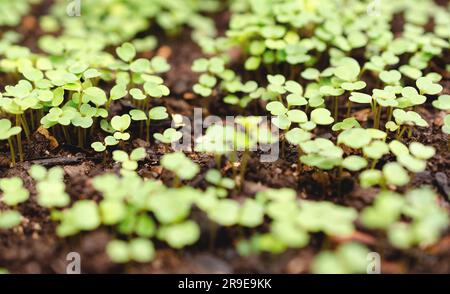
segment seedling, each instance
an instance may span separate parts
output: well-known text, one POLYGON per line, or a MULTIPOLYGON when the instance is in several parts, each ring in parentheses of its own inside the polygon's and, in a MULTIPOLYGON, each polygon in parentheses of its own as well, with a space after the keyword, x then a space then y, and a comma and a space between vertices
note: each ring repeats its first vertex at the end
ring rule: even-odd
POLYGON ((135 171, 138 167, 138 161, 139 161, 143 160, 146 156, 146 151, 144 148, 140 147, 133 150, 129 156, 125 151, 119 150, 117 150, 113 151, 113 159, 117 162, 121 163, 122 168, 121 171, 122 174, 132 173, 136 172, 135 171))
POLYGON ((232 189, 235 187, 235 183, 232 179, 228 178, 222 176, 218 170, 214 169, 210 169, 206 174, 205 179, 210 183, 218 187, 226 189, 232 189))
POLYGON ((450 95, 440 95, 437 100, 433 101, 433 103, 432 103, 435 108, 442 110, 450 110, 450 95))
POLYGON ((164 134, 158 133, 153 134, 153 137, 160 142, 166 144, 170 144, 178 141, 182 138, 183 134, 180 132, 172 128, 168 128, 162 133, 164 134))
POLYGON ((181 152, 177 152, 175 153, 167 154, 162 157, 161 161, 161 165, 166 169, 172 172, 175 176, 173 184, 174 187, 178 187, 180 183, 180 180, 190 180, 199 172, 199 168, 197 164, 193 162, 181 152))
POLYGON ((0 179, 0 188, 3 192, 3 196, 1 199, 6 205, 11 206, 16 206, 21 203, 25 202, 29 198, 29 194, 28 190, 23 187, 23 181, 19 178, 16 177, 12 178, 8 178, 0 179))
POLYGON ((80 231, 90 231, 95 229, 101 224, 101 220, 99 211, 98 206, 94 201, 88 200, 79 200, 69 209, 62 211, 58 218, 61 222, 57 228, 57 234, 62 237, 68 236, 76 234, 80 231))
POLYGON ((4 211, 0 211, 0 229, 9 229, 13 228, 17 226, 21 223, 22 219, 22 215, 17 211, 13 210, 8 210, 4 211))
POLYGON ((449 220, 448 216, 438 204, 436 200, 436 196, 429 188, 425 187, 408 191, 405 196, 390 192, 383 192, 377 197, 373 206, 364 209, 361 216, 364 225, 370 228, 386 229, 391 244, 399 248, 408 248, 417 245, 422 246, 426 246, 435 242, 441 233, 449 224, 449 220), (400 217, 405 215, 410 221, 405 223, 400 217))
POLYGON ((347 243, 340 246, 335 252, 327 251, 323 251, 315 258, 311 269, 313 273, 318 274, 359 274, 366 273, 367 269, 367 258, 369 251, 366 247, 358 243, 347 243))
POLYGON ((109 257, 113 262, 118 263, 125 263, 131 261, 131 260, 143 263, 153 260, 155 253, 155 249, 153 243, 146 239, 137 238, 139 239, 134 239, 129 242, 127 242, 120 240, 113 240, 109 242, 107 246, 106 251, 109 257))
POLYGON ((114 130, 114 138, 118 140, 122 140, 126 141, 130 139, 130 134, 126 131, 129 127, 131 123, 131 117, 127 114, 120 116, 114 116, 111 121, 111 126, 114 130))
POLYGON ((173 224, 161 227, 158 232, 158 238, 165 241, 173 248, 180 249, 186 246, 192 245, 197 242, 200 237, 200 229, 198 225, 193 221, 189 220, 184 222, 176 224, 173 224))
POLYGON ((301 162, 309 166, 313 166, 321 169, 328 170, 340 165, 342 160, 343 150, 339 147, 335 146, 333 142, 329 140, 321 138, 317 138, 317 139, 300 143, 300 147, 302 151, 302 155, 300 157, 301 162))
POLYGON ((58 167, 54 167, 48 170, 41 166, 37 165, 33 165, 29 171, 30 176, 35 180, 36 184, 36 189, 38 193, 37 198, 38 204, 44 207, 49 208, 59 208, 64 207, 68 205, 70 201, 69 195, 65 191, 65 186, 63 182, 63 178, 64 172, 62 168, 58 167))
MULTIPOLYGON (((7 119, 0 119, 0 140, 8 140, 9 147, 10 149, 11 157, 13 165, 15 165, 16 161, 15 151, 11 137, 16 136, 21 136, 19 135, 22 130, 23 129, 19 126, 12 127, 12 126, 11 122, 7 119)), ((19 154, 21 162, 23 160, 23 156, 21 144, 19 140, 18 139, 19 149, 19 154)))
MULTIPOLYGON (((144 111, 137 109, 131 110, 130 113, 131 119, 134 121, 145 121, 146 123, 146 139, 148 143, 150 140, 150 124, 151 120, 162 120, 166 119, 170 116, 169 115, 166 108, 162 106, 158 106, 153 108, 148 112, 148 116, 144 111)), ((144 125, 141 125, 141 131, 143 126, 144 125)), ((172 133, 172 131, 169 132, 172 133)))
MULTIPOLYGON (((91 144, 91 146, 95 151, 100 153, 106 151, 107 148, 107 147, 112 146, 119 144, 119 141, 113 136, 107 136, 106 138, 105 136, 104 142, 95 142, 91 144)), ((106 152, 104 154, 104 162, 106 159, 106 152)))

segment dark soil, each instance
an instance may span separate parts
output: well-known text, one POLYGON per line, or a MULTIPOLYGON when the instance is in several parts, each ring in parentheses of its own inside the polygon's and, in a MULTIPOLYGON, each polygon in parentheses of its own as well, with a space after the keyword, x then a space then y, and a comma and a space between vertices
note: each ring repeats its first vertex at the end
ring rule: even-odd
MULTIPOLYGON (((36 132, 26 146, 26 161, 9 169, 6 151, 0 157, 0 177, 20 176, 31 193, 31 200, 20 206, 20 211, 26 218, 22 224, 13 230, 0 231, 0 266, 14 273, 66 273, 66 255, 70 252, 81 253, 82 272, 90 273, 306 273, 313 256, 321 250, 333 247, 347 240, 326 240, 321 234, 314 235, 308 247, 301 250, 290 250, 280 255, 274 256, 264 254, 246 258, 240 257, 233 248, 234 236, 239 235, 235 228, 221 229, 212 248, 209 243, 208 225, 205 216, 198 212, 193 212, 193 216, 203 228, 202 238, 198 244, 181 252, 169 249, 164 244, 157 244, 158 249, 155 261, 150 264, 137 264, 117 265, 110 262, 105 252, 105 245, 114 237, 114 232, 105 228, 64 239, 55 236, 55 224, 50 221, 48 212, 35 203, 36 194, 31 180, 26 171, 31 164, 39 163, 47 167, 62 166, 66 173, 66 189, 73 200, 84 199, 100 199, 100 195, 91 186, 91 177, 110 171, 117 172, 119 168, 110 162, 102 163, 102 159, 92 152, 61 142, 58 148, 51 150, 49 140, 36 132)), ((335 172, 328 173, 314 169, 306 169, 299 175, 296 170, 296 150, 287 146, 285 157, 274 163, 261 163, 254 154, 250 162, 242 192, 233 192, 232 197, 239 199, 251 196, 268 187, 289 187, 297 190, 298 197, 315 200, 328 200, 340 204, 353 207, 359 210, 372 203, 379 189, 361 189, 356 180, 357 174, 345 173, 339 177, 335 172), (341 186, 341 194, 337 194, 337 185, 341 186)), ((190 70, 191 62, 202 55, 200 49, 190 39, 190 32, 186 30, 176 38, 168 38, 155 28, 156 32, 145 32, 159 35, 160 47, 154 52, 147 52, 146 57, 157 54, 167 56, 173 68, 165 77, 172 94, 163 102, 169 111, 191 116, 194 107, 205 104, 203 100, 191 92, 192 86, 196 81, 196 76, 190 70)), ((373 250, 383 254, 382 270, 386 273, 450 273, 450 230, 439 243, 424 250, 415 249, 400 251, 390 246, 385 235, 381 232, 365 231, 361 229, 350 238, 365 243, 373 250)), ((425 129, 416 129, 409 140, 415 140, 435 147, 438 154, 429 162, 426 172, 416 175, 410 186, 415 187, 425 184, 434 187, 441 197, 442 206, 450 210, 449 198, 450 158, 448 150, 448 137, 441 133, 444 114, 429 106, 418 109, 432 127, 425 129)), ((146 160, 140 165, 139 174, 144 177, 161 179, 170 184, 171 175, 163 171, 159 164, 159 159, 167 150, 153 142, 149 146, 143 140, 135 138, 125 148, 130 149, 140 146, 146 147, 148 152, 146 160)), ((34 8, 32 15, 25 17, 18 31, 27 35, 23 44, 36 50, 36 42, 40 32, 35 17, 45 12, 45 5, 34 8)), ((190 157, 202 166, 202 173, 187 184, 200 188, 205 188, 204 172, 214 165, 214 159, 204 154, 190 153, 190 157)), ((445 71, 445 64, 450 64, 450 53, 446 51, 443 59, 433 60, 432 70, 442 73, 446 93, 450 93, 450 74, 445 71)), ((220 93, 216 93, 209 103, 211 113, 221 115, 236 113, 235 109, 220 102, 220 93)), ((214 16, 222 33, 226 27, 228 13, 221 13, 214 16)), ((402 22, 400 17, 394 23, 394 31, 399 33, 402 22)), ((264 108, 260 104, 251 109, 254 115, 264 108)), ((333 134, 321 132, 320 136, 331 138, 333 134)), ((154 127, 160 130, 168 126, 163 123, 154 127)), ((118 112, 127 105, 116 105, 118 112)), ((371 118, 366 117, 367 125, 371 125, 371 118)))

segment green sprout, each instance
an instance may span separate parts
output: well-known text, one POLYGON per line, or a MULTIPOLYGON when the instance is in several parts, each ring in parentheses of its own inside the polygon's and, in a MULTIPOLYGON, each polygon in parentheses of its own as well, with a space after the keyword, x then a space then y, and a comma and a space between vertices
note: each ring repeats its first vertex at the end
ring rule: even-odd
POLYGON ((199 171, 199 166, 195 163, 190 160, 184 153, 180 152, 174 152, 176 153, 167 154, 162 157, 161 161, 161 165, 166 169, 172 172, 175 176, 173 184, 174 188, 180 185, 180 180, 189 180, 193 178, 199 171))
POLYGON ((6 210, 4 211, 0 211, 0 229, 9 229, 13 228, 17 226, 21 223, 22 219, 22 216, 18 211, 14 210, 6 210))
POLYGON ((435 108, 442 110, 450 110, 450 95, 440 95, 437 100, 433 101, 433 103, 432 103, 435 108))
POLYGON ((107 246, 106 251, 109 257, 113 262, 118 263, 125 263, 131 261, 131 260, 143 263, 148 262, 154 259, 155 253, 155 249, 153 243, 146 239, 138 238, 132 240, 128 242, 120 240, 113 240, 109 242, 107 246))
POLYGON ((357 274, 366 273, 367 269, 367 258, 369 251, 364 245, 357 243, 346 243, 346 244, 339 246, 335 252, 329 251, 323 251, 317 256, 315 258, 312 265, 311 271, 316 274, 357 274))
MULTIPOLYGON (((156 106, 158 107, 154 107, 148 112, 148 116, 144 111, 138 109, 134 109, 130 111, 130 115, 132 120, 135 121, 141 121, 141 122, 145 121, 146 125, 146 139, 148 143, 150 140, 150 124, 151 120, 162 120, 166 119, 170 116, 169 115, 166 108, 162 106, 156 106)), ((141 131, 143 127, 143 124, 141 124, 141 131)))
POLYGON ((209 169, 205 176, 206 181, 218 187, 226 189, 232 189, 235 187, 235 183, 232 179, 228 178, 222 176, 219 170, 213 169, 209 169))
POLYGON ((44 207, 49 208, 59 208, 67 206, 70 202, 70 197, 65 191, 65 186, 63 180, 64 172, 62 168, 58 167, 54 167, 48 170, 40 165, 33 165, 29 170, 30 176, 35 180, 36 184, 37 196, 37 200, 38 204, 44 207))
POLYGON ((146 156, 146 152, 145 148, 140 147, 135 149, 128 155, 126 152, 121 150, 117 150, 113 151, 113 160, 120 163, 122 168, 121 171, 122 174, 129 173, 133 173, 138 167, 138 161, 144 160, 146 156))
POLYGON ((167 225, 162 227, 158 230, 158 238, 165 241, 173 248, 180 249, 186 246, 192 245, 197 242, 200 237, 200 229, 197 223, 191 220, 180 223, 167 225))
POLYGON ((341 164, 343 154, 343 150, 339 147, 335 146, 333 142, 327 139, 321 138, 300 143, 301 153, 300 159, 302 163, 308 166, 313 166, 321 169, 328 170, 332 169, 337 166, 341 164))
POLYGON ((130 139, 130 134, 126 131, 129 127, 131 123, 131 117, 127 114, 125 114, 121 116, 114 116, 111 120, 111 126, 114 130, 114 138, 118 140, 122 140, 126 141, 130 139))
MULTIPOLYGON (((11 122, 7 119, 0 119, 0 140, 8 140, 8 142, 10 150, 11 157, 13 165, 15 165, 16 161, 15 151, 14 149, 13 142, 11 138, 12 137, 17 135, 18 137, 22 129, 20 126, 11 127, 11 122)), ((21 151, 22 149, 21 144, 19 147, 20 154, 19 155, 22 162, 23 159, 23 154, 21 151)))
POLYGON ((392 192, 382 192, 376 199, 373 205, 364 209, 361 215, 361 220, 365 226, 376 229, 380 228, 386 230, 390 241, 396 247, 405 249, 416 245, 425 246, 435 243, 439 238, 441 232, 447 228, 450 222, 448 216, 443 209, 438 204, 436 200, 436 195, 427 187, 410 190, 403 196, 392 192), (402 220, 403 215, 410 221, 406 222, 402 220))
POLYGON ((157 133, 153 134, 153 137, 160 142, 166 144, 170 144, 178 141, 182 138, 183 134, 175 129, 171 128, 167 128, 161 135, 161 133, 157 133))
POLYGON ((0 179, 0 188, 3 192, 2 202, 9 206, 16 206, 21 203, 29 199, 29 194, 28 190, 23 187, 23 182, 21 178, 13 177, 15 178, 6 178, 0 179))
POLYGON ((101 224, 101 220, 99 211, 98 206, 94 201, 88 200, 79 200, 70 208, 63 211, 57 215, 57 219, 61 222, 57 228, 57 234, 62 237, 73 235, 77 234, 80 231, 91 231, 97 228, 101 224))

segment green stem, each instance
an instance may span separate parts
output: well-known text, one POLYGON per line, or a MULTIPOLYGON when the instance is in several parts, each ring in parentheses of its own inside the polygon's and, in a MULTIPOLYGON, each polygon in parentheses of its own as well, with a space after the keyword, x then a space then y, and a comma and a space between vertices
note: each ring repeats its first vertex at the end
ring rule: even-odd
POLYGON ((221 162, 222 156, 220 154, 216 154, 214 155, 215 159, 215 163, 218 170, 222 169, 221 168, 221 162))
POLYGON ((334 101, 333 99, 334 111, 334 118, 337 123, 338 119, 338 97, 333 97, 334 101))
POLYGON ((389 107, 388 110, 388 116, 387 121, 391 121, 393 113, 393 107, 389 107))
POLYGON ((408 138, 411 138, 412 134, 412 129, 411 125, 408 129, 408 138))
POLYGON ((15 152, 12 140, 10 139, 12 138, 8 138, 8 142, 10 150, 11 157, 13 165, 14 166, 16 165, 15 152))
MULTIPOLYGON (((23 153, 22 140, 20 132, 16 137, 17 139, 19 154, 19 158, 21 162, 24 160, 24 155, 23 153)), ((20 119, 20 115, 16 115, 16 126, 19 126, 19 128, 21 124, 20 119)))
POLYGON ((150 143, 150 120, 149 118, 146 122, 146 142, 149 143, 150 143))
POLYGON ((347 112, 346 117, 350 117, 350 115, 352 107, 352 101, 348 100, 347 103, 347 112))
POLYGON ((68 134, 67 130, 65 126, 61 126, 63 133, 65 139, 68 144, 71 144, 70 136, 68 134))
POLYGON ((20 117, 19 115, 20 122, 24 130, 27 140, 29 140, 30 136, 30 130, 28 124, 24 115, 23 113, 20 117))

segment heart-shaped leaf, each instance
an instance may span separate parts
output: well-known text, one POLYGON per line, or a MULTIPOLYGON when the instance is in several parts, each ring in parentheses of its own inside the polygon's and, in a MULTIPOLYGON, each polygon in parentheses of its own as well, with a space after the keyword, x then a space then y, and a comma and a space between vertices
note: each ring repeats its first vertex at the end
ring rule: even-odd
POLYGON ((168 118, 169 116, 166 108, 162 106, 152 108, 149 112, 149 118, 152 120, 163 120, 168 118))
POLYGON ((132 44, 127 42, 121 45, 123 46, 116 48, 116 52, 120 59, 121 58, 123 61, 128 62, 129 62, 134 59, 135 55, 136 55, 136 51, 133 45, 132 44))
POLYGON ((287 111, 287 109, 281 102, 277 101, 271 101, 273 102, 269 102, 266 106, 266 110, 268 110, 271 114, 276 116, 279 115, 285 114, 287 111))
POLYGON ((319 109, 314 109, 311 113, 311 121, 319 125, 328 125, 334 122, 334 120, 332 116, 331 117, 331 113, 328 109, 322 108, 317 108, 319 109))

